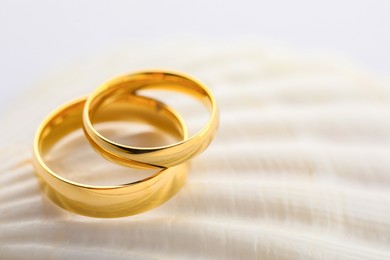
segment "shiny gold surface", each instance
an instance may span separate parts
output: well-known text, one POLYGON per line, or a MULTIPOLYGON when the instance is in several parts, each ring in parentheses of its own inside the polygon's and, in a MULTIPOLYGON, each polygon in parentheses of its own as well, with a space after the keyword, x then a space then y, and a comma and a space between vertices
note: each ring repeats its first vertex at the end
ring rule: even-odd
MULTIPOLYGON (((34 167, 46 194, 58 205, 70 211, 83 215, 94 217, 121 217, 140 213, 158 206, 173 196, 183 185, 187 176, 188 164, 184 163, 174 167, 162 169, 154 175, 136 182, 110 186, 102 186, 88 185, 74 182, 61 177, 50 169, 45 162, 45 156, 56 142, 68 134, 83 127, 82 112, 86 101, 85 97, 66 104, 56 110, 44 120, 37 132, 34 142, 34 167)), ((187 140, 187 130, 180 116, 174 111, 162 103, 149 98, 124 94, 111 97, 113 103, 101 110, 94 117, 94 122, 100 122, 118 120, 142 120, 168 132, 174 136, 184 140, 187 140), (155 112, 158 107, 158 113, 155 112)), ((132 161, 130 165, 138 167, 145 167, 143 163, 132 161)), ((119 160, 123 157, 117 158, 115 154, 110 154, 107 158, 119 160)), ((94 147, 101 153, 100 147, 94 147)))
MULTIPOLYGON (((119 77, 104 84, 89 96, 84 107, 83 116, 84 128, 85 134, 94 148, 106 158, 114 162, 131 167, 135 164, 139 167, 170 167, 175 166, 187 161, 203 151, 209 145, 215 134, 218 127, 218 110, 214 97, 208 88, 202 83, 188 76, 176 72, 158 71, 146 71, 119 77), (136 95, 139 90, 151 88, 156 89, 168 89, 173 90, 187 94, 196 98, 206 105, 210 112, 210 116, 208 121, 204 127, 197 133, 191 137, 177 143, 169 145, 156 147, 137 147, 120 144, 110 140, 101 134, 94 128, 93 123, 101 111, 100 107, 108 108, 114 104, 118 98, 131 94, 136 95)), ((159 113, 161 108, 155 105, 155 113, 159 113)))

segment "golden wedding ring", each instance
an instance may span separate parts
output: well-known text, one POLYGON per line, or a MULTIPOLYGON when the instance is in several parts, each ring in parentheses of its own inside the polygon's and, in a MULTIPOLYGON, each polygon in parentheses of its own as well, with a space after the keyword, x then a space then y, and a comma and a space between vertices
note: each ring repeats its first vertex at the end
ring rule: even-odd
POLYGON ((204 84, 188 76, 175 72, 153 70, 125 75, 114 79, 104 84, 98 88, 88 97, 79 98, 60 107, 50 114, 39 127, 34 140, 33 164, 42 188, 48 197, 59 206, 69 211, 85 216, 106 218, 121 217, 137 214, 156 207, 170 199, 185 183, 189 166, 189 160, 204 151, 210 143, 216 133, 219 122, 218 108, 211 92, 204 84), (83 129, 83 133, 95 151, 110 161, 129 167, 145 169, 156 168, 157 172, 148 177, 133 182, 115 185, 94 185, 79 183, 68 179, 55 172, 49 167, 53 161, 49 163, 48 154, 53 151, 53 147, 65 137, 78 129, 83 129), (139 147, 126 145, 115 142, 102 135, 95 127, 97 123, 113 121, 142 121, 167 133, 179 141, 169 145, 149 147, 139 147), (194 135, 188 138, 188 131, 182 118, 175 110, 163 103, 152 98, 142 96, 140 90, 155 89, 172 90, 187 94, 197 99, 208 108, 210 113, 207 123, 194 135))
MULTIPOLYGON (((158 71, 145 71, 119 77, 104 84, 89 96, 84 107, 83 116, 83 125, 85 134, 92 145, 102 156, 116 163, 132 167, 161 168, 176 166, 185 162, 192 158, 206 149, 215 135, 218 125, 218 110, 214 97, 208 88, 202 83, 188 76, 176 72, 158 71), (199 99, 202 103, 206 105, 210 112, 210 116, 205 126, 196 134, 179 142, 165 146, 153 147, 137 147, 120 144, 108 139, 96 130, 93 125, 95 119, 99 114, 98 110, 102 106, 108 108, 115 103, 118 97, 129 95, 137 95, 139 90, 145 89, 160 89, 173 90, 187 94, 199 99)), ((161 107, 156 107, 156 113, 161 107)))
MULTIPOLYGON (((56 143, 68 134, 83 127, 82 115, 86 102, 86 98, 82 98, 66 104, 56 110, 43 121, 38 130, 34 142, 34 156, 33 163, 43 189, 50 199, 61 207, 75 213, 92 217, 122 217, 140 213, 158 206, 173 196, 183 185, 187 176, 188 164, 183 163, 173 167, 161 169, 153 175, 136 182, 110 186, 97 186, 78 183, 65 179, 54 172, 46 165, 45 156, 56 143)), ((150 98, 126 94, 116 89, 111 97, 106 96, 112 91, 101 93, 102 87, 89 101, 93 108, 104 103, 105 99, 112 101, 109 105, 100 110, 93 118, 94 123, 123 120, 142 120, 168 132, 173 136, 181 140, 187 140, 187 131, 182 119, 175 111, 162 103, 150 98)), ((94 147, 101 153, 106 153, 106 150, 94 147)), ((91 123, 88 119, 89 125, 88 132, 92 132, 91 123)), ((118 157, 122 157, 124 153, 118 153, 118 157)), ((176 162, 185 160, 169 160, 176 162)), ((149 160, 142 160, 141 167, 144 162, 149 160)), ((124 84, 129 80, 125 78, 124 84)), ((139 159, 136 155, 133 159, 139 159)), ((140 84, 129 84, 132 86, 140 84)), ((132 165, 137 164, 133 161, 132 165)), ((125 87, 127 93, 128 88, 125 87)))

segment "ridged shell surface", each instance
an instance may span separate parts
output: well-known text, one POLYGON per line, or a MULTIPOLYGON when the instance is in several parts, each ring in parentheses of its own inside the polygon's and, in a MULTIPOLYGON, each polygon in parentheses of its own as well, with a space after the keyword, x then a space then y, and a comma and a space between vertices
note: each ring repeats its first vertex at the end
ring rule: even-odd
MULTIPOLYGON (((344 60, 332 55, 310 55, 257 43, 228 45, 180 41, 175 43, 123 46, 80 59, 67 66, 60 66, 20 96, 1 117, 0 164, 0 259, 390 259, 390 81, 363 70, 344 60), (142 214, 118 219, 95 219, 72 214, 54 205, 41 191, 31 164, 33 136, 38 125, 50 111, 68 100, 89 93, 100 84, 116 75, 146 68, 164 68, 178 70, 194 76, 207 84, 214 94, 220 108, 220 125, 218 134, 205 153, 193 160, 187 183, 176 196, 158 208, 142 214)), ((74 137, 73 146, 72 139, 47 160, 70 177, 96 183, 103 178, 123 178, 127 170, 110 164, 96 154, 81 137, 74 137)), ((178 109, 186 112, 186 120, 190 127, 204 121, 203 113, 196 113, 186 109, 187 102, 177 103, 178 109)))

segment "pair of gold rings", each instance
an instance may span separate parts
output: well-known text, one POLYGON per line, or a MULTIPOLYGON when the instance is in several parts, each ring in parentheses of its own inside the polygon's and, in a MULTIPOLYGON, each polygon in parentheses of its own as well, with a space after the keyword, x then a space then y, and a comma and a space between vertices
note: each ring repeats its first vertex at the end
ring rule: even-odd
POLYGON ((64 209, 83 215, 94 217, 121 217, 140 213, 158 206, 173 196, 182 186, 185 182, 188 170, 188 161, 205 150, 213 138, 218 127, 218 110, 214 97, 208 88, 202 83, 188 76, 177 72, 159 71, 152 70, 121 76, 110 81, 97 88, 89 97, 77 99, 66 104, 51 113, 40 126, 36 134, 34 142, 34 157, 33 164, 45 192, 51 200, 64 209), (111 186, 97 186, 78 183, 65 179, 50 169, 45 161, 45 156, 56 143, 70 133, 82 127, 86 137, 94 149, 105 158, 115 163, 129 167, 145 169, 152 168, 159 168, 158 172, 147 178, 134 182, 111 186), (93 127, 95 123, 110 121, 122 121, 125 120, 141 120, 166 131, 182 141, 165 146, 153 147, 137 147, 120 144, 108 139, 93 127), (139 91, 146 89, 166 89, 181 92, 196 98, 206 105, 210 112, 208 123, 197 133, 189 138, 185 123, 179 114, 173 109, 160 101, 140 95, 139 91))

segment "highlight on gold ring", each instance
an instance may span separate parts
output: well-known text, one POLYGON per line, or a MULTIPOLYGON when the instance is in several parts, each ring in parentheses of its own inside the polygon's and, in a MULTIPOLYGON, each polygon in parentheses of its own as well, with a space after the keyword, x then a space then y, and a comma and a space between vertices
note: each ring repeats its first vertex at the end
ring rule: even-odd
MULTIPOLYGON (((106 158, 116 163, 133 167, 134 161, 144 163, 146 167, 171 167, 187 161, 205 150, 213 138, 217 130, 219 121, 218 116, 218 110, 215 99, 206 85, 186 75, 177 72, 159 71, 144 71, 118 77, 104 84, 94 91, 88 98, 84 108, 83 118, 85 134, 93 147, 98 147, 101 154, 106 158), (108 107, 115 102, 113 97, 119 97, 125 95, 132 94, 136 95, 138 91, 143 89, 169 89, 184 93, 196 98, 207 106, 210 112, 210 116, 205 126, 197 133, 191 137, 176 143, 168 145, 156 147, 138 147, 130 146, 114 142, 101 134, 93 126, 92 121, 97 114, 96 112, 100 106, 108 107)), ((157 106, 154 111, 158 112, 159 108, 157 106)))
MULTIPOLYGON (((152 176, 133 183, 128 183, 111 186, 97 186, 78 183, 65 179, 51 170, 45 162, 45 156, 54 144, 68 134, 82 127, 82 111, 86 98, 81 98, 64 105, 52 113, 41 125, 36 134, 34 145, 34 166, 39 177, 42 188, 51 200, 64 209, 83 215, 94 217, 122 217, 140 213, 158 206, 173 196, 183 185, 187 176, 188 164, 186 163, 173 167, 162 169, 152 176)), ((173 136, 183 139, 187 138, 187 130, 181 117, 174 110, 155 100, 136 96, 128 96, 119 100, 103 111, 95 118, 96 122, 119 120, 134 120, 134 116, 147 118, 149 123, 157 125, 168 132, 173 136), (159 114, 154 113, 153 105, 158 105, 162 108, 159 114)))

